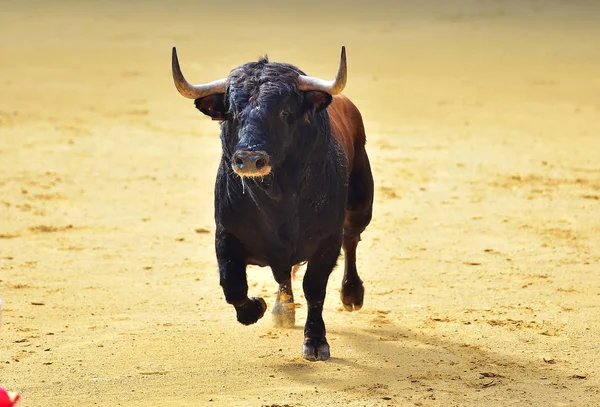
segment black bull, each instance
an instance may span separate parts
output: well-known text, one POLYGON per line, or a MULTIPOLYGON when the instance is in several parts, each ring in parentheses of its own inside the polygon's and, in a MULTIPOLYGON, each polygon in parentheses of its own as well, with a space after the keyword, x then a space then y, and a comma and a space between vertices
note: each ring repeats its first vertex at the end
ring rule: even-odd
POLYGON ((215 188, 215 245, 221 284, 226 301, 235 307, 238 321, 246 325, 253 324, 264 315, 267 305, 261 297, 248 297, 246 265, 270 266, 280 289, 273 310, 275 323, 279 326, 292 326, 295 322, 295 307, 292 289, 292 268, 303 262, 308 262, 303 284, 308 311, 304 332, 303 357, 310 360, 326 360, 330 355, 322 313, 328 279, 337 261, 342 245, 345 252, 345 268, 341 291, 341 300, 347 310, 359 310, 363 305, 364 289, 356 268, 356 249, 362 232, 371 220, 373 196, 373 180, 365 147, 365 133, 360 113, 350 100, 339 94, 346 82, 346 65, 344 48, 336 80, 330 82, 308 76, 290 64, 269 62, 266 57, 233 69, 228 78, 201 85, 190 85, 181 74, 176 53, 173 48, 173 75, 177 89, 184 96, 195 100, 196 108, 221 123, 222 156, 218 170, 215 188))

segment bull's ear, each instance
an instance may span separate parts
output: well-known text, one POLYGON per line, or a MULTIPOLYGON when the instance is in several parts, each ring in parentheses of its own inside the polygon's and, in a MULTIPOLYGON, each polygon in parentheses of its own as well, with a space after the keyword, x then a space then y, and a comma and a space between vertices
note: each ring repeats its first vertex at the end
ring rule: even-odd
POLYGON ((304 95, 303 108, 306 113, 313 113, 318 112, 326 108, 330 104, 332 100, 332 96, 326 92, 318 91, 307 91, 304 95))
POLYGON ((224 102, 224 94, 214 94, 201 98, 195 99, 194 103, 197 109, 214 120, 223 121, 227 119, 227 114, 224 102))

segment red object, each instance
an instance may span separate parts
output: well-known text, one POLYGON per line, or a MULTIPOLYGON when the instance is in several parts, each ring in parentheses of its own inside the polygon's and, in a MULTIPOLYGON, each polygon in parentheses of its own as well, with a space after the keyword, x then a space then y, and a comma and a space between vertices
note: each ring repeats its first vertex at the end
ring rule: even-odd
POLYGON ((19 393, 13 392, 8 392, 2 388, 0 388, 0 407, 13 407, 18 401, 20 397, 19 393))

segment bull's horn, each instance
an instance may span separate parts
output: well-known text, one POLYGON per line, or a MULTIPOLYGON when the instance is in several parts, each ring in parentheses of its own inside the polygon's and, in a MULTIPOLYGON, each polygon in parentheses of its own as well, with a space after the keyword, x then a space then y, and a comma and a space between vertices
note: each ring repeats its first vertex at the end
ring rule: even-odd
POLYGON ((314 77, 301 75, 298 79, 298 84, 297 88, 302 91, 317 90, 326 92, 332 95, 336 95, 342 92, 346 84, 347 76, 347 68, 345 46, 342 46, 339 66, 337 74, 334 80, 329 81, 314 77))
POLYGON ((225 92, 226 88, 226 78, 220 79, 204 84, 192 85, 186 80, 181 71, 175 46, 172 50, 172 73, 175 86, 181 95, 190 99, 196 99, 211 95, 225 92))

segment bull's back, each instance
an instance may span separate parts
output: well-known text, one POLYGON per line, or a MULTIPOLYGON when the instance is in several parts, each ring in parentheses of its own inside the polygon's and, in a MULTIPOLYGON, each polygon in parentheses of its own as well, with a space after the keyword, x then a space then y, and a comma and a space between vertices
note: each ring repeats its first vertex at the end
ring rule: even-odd
POLYGON ((360 165, 364 158, 365 152, 364 148, 366 140, 365 132, 361 114, 356 106, 345 95, 335 95, 327 110, 329 114, 331 127, 333 135, 342 146, 348 159, 350 172, 355 169, 355 165, 360 165))

